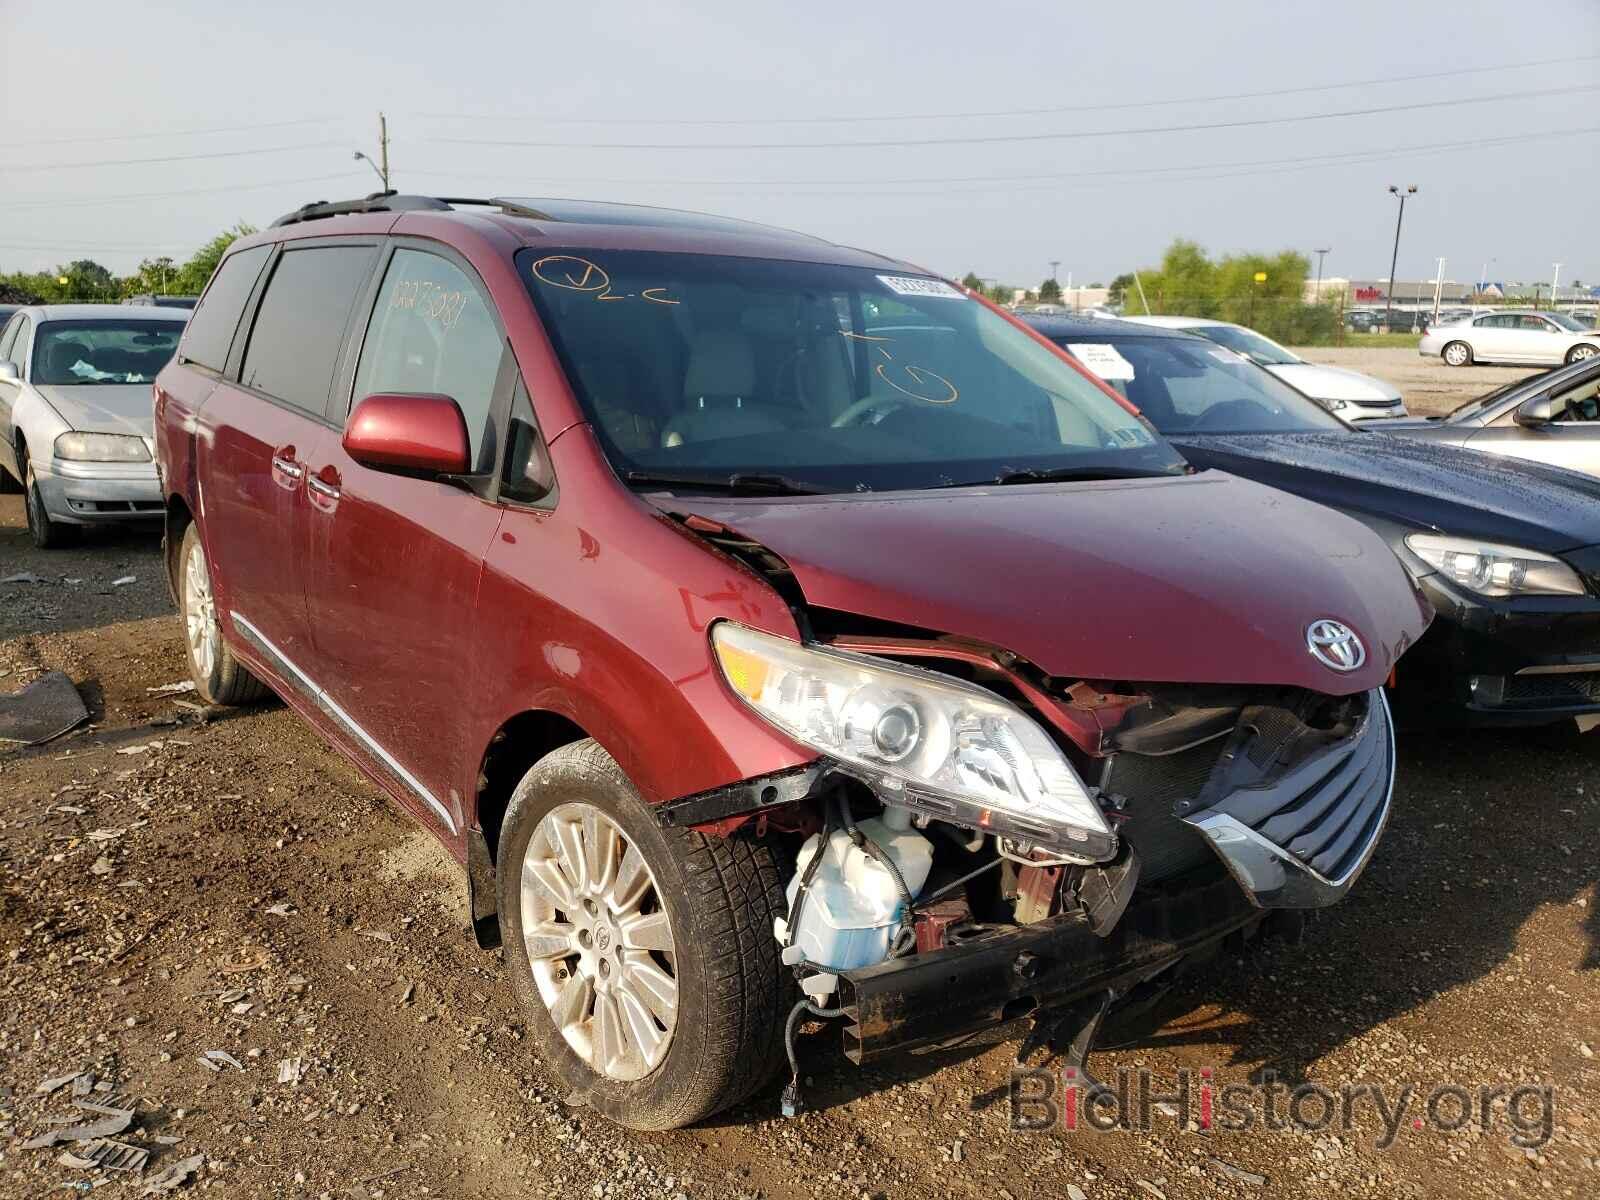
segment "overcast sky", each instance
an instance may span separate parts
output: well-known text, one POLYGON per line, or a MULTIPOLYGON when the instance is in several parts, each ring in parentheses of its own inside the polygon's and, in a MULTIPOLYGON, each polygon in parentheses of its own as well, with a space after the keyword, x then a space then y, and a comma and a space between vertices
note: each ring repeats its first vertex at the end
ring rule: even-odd
POLYGON ((1194 238, 1211 251, 1329 248, 1328 275, 1386 277, 1396 212, 1387 184, 1419 185, 1406 211, 1399 277, 1429 277, 1442 254, 1448 278, 1546 280, 1559 260, 1562 280, 1600 283, 1600 4, 1595 0, 1298 3, 1293 0, 1151 0, 1114 4, 921 1, 917 4, 531 3, 236 3, 0 0, 0 269, 36 269, 87 256, 123 272, 151 253, 184 258, 204 239, 239 219, 261 225, 307 200, 356 196, 378 185, 355 148, 377 155, 377 110, 389 113, 394 185, 431 194, 584 196, 687 207, 764 220, 910 259, 937 271, 1036 285, 1060 259, 1059 278, 1082 284, 1156 261, 1172 237, 1194 238), (1425 107, 1312 120, 1291 118, 1407 105, 1425 107))

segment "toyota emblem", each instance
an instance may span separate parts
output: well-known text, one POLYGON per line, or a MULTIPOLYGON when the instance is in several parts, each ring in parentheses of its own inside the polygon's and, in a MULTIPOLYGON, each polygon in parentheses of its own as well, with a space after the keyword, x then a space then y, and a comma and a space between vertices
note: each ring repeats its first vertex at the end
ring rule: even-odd
POLYGON ((1351 672, 1361 667, 1366 659, 1365 648, 1358 635, 1343 623, 1330 619, 1320 619, 1311 623, 1306 629, 1306 643, 1310 652, 1320 663, 1337 672, 1351 672))

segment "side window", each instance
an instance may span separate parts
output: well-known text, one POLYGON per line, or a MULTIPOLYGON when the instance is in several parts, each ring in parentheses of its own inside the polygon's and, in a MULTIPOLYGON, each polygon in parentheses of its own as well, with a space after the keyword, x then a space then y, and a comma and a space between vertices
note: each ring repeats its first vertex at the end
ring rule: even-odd
POLYGON ((468 427, 475 469, 484 469, 486 435, 495 385, 504 349, 503 340, 487 302, 473 281, 451 262, 435 254, 402 248, 393 255, 375 305, 355 376, 354 400, 376 393, 432 393, 450 396, 460 407, 468 427))
POLYGON ((244 250, 224 258, 187 327, 180 349, 180 358, 219 371, 224 369, 228 353, 246 303, 272 247, 265 245, 244 250))
POLYGON ((10 360, 12 346, 25 319, 21 314, 15 314, 8 322, 0 336, 0 361, 10 360))
POLYGON ((13 341, 10 348, 11 361, 15 362, 19 370, 24 376, 28 376, 28 364, 26 360, 30 352, 31 321, 28 317, 19 314, 13 341))
POLYGON ((314 246, 286 250, 279 260, 260 305, 241 368, 241 382, 320 417, 325 413, 328 395, 348 320, 359 291, 368 277, 377 248, 368 246, 314 246))
POLYGON ((1590 381, 1563 394, 1555 396, 1556 421, 1566 423, 1600 421, 1600 379, 1590 381))
POLYGON ((503 499, 532 504, 549 503, 555 483, 553 469, 539 430, 524 383, 519 377, 516 382, 511 408, 508 447, 501 479, 500 495, 503 499))

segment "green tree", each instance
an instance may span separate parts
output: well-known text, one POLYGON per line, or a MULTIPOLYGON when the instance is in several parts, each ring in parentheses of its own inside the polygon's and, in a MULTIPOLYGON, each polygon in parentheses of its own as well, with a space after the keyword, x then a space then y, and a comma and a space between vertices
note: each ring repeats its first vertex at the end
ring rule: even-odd
POLYGON ((1042 282, 1038 290, 1038 300, 1042 303, 1060 303, 1062 299, 1062 292, 1059 282, 1053 278, 1048 278, 1042 282))
POLYGON ((969 271, 963 278, 961 282, 963 287, 971 291, 982 293, 985 289, 982 280, 973 272, 969 271))
POLYGON ((158 294, 171 292, 180 275, 180 268, 169 255, 143 258, 135 272, 119 281, 120 294, 124 297, 147 293, 158 294))
POLYGON ((1108 293, 1108 304, 1115 306, 1126 304, 1130 293, 1135 287, 1135 279, 1133 273, 1123 273, 1115 277, 1109 286, 1108 293))
POLYGON ((197 294, 202 291, 223 255, 234 241, 257 231, 254 226, 242 222, 219 234, 203 245, 179 270, 173 282, 172 291, 183 294, 197 294))

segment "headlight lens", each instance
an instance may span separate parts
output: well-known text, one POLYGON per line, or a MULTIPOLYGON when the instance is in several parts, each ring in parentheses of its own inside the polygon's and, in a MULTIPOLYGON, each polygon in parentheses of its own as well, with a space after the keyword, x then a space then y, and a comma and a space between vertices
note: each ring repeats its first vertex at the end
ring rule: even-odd
POLYGON ((1554 557, 1532 550, 1505 545, 1479 542, 1464 538, 1419 533, 1407 536, 1405 542, 1412 551, 1450 580, 1475 593, 1495 597, 1522 595, 1584 595, 1586 590, 1581 580, 1571 567, 1554 557))
POLYGON ((77 432, 67 432, 58 436, 54 444, 55 457, 65 460, 109 462, 149 462, 150 455, 142 438, 130 435, 77 432))
POLYGON ((1117 837, 1063 752, 1035 722, 1004 699, 962 680, 857 654, 805 645, 724 621, 713 626, 712 641, 723 674, 736 693, 762 717, 798 741, 848 765, 889 802, 1086 861, 1104 861, 1116 853, 1117 837))

